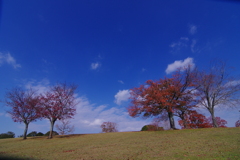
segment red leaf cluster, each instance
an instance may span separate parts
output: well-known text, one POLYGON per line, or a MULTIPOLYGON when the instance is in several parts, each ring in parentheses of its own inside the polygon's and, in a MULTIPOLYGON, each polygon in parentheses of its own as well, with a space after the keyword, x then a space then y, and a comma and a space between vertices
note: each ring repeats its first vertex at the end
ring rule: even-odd
MULTIPOLYGON (((200 128, 211 128, 215 126, 212 123, 212 117, 207 118, 203 115, 198 113, 199 112, 193 111, 189 111, 185 116, 184 120, 180 120, 178 121, 180 126, 183 128, 181 129, 200 128)), ((215 117, 217 123, 219 127, 226 127, 227 121, 219 117, 215 117)))
POLYGON ((240 127, 240 120, 236 121, 235 125, 236 127, 240 127))

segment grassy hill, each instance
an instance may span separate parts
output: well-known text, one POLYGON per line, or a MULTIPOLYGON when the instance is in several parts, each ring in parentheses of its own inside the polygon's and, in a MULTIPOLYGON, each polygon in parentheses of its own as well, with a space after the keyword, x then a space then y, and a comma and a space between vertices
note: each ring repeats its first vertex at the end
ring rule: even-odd
POLYGON ((20 160, 25 159, 60 160, 58 159, 67 160, 105 160, 109 159, 114 160, 121 159, 125 160, 130 159, 134 160, 141 159, 145 160, 148 159, 168 159, 175 160, 189 159, 193 160, 200 159, 219 159, 240 160, 240 127, 237 128, 214 128, 200 129, 178 130, 161 131, 129 132, 108 133, 64 136, 56 136, 52 139, 46 139, 46 137, 40 137, 30 138, 26 140, 23 140, 19 138, 5 139, 0 139, 0 159, 11 159, 20 160))

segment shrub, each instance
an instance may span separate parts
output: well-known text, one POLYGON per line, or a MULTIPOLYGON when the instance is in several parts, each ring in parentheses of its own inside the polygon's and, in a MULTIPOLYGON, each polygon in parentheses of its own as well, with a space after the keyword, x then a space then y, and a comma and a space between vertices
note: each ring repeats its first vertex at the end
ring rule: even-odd
POLYGON ((27 136, 28 137, 33 137, 37 135, 37 132, 35 131, 30 132, 27 136))
MULTIPOLYGON (((52 135, 55 136, 55 135, 59 135, 58 132, 54 131, 53 131, 52 135)), ((45 136, 49 136, 50 132, 49 130, 48 132, 43 135, 45 136)))
POLYGON ((0 139, 9 138, 14 138, 15 137, 15 133, 10 131, 9 132, 0 134, 0 139))
POLYGON ((45 135, 41 132, 39 132, 35 135, 38 136, 43 136, 45 135))
POLYGON ((164 130, 163 127, 159 127, 154 125, 146 125, 142 127, 141 131, 163 131, 164 130))

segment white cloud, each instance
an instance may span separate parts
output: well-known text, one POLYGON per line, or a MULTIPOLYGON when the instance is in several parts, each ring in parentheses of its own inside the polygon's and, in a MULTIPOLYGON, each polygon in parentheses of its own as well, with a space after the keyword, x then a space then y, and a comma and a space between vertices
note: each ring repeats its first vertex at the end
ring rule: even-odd
POLYGON ((12 66, 13 66, 14 69, 21 68, 21 65, 16 63, 16 59, 15 61, 14 57, 12 57, 10 53, 4 54, 0 52, 0 65, 4 63, 6 63, 12 66))
POLYGON ((175 71, 180 68, 187 67, 185 66, 191 65, 192 69, 193 67, 194 69, 195 65, 193 61, 193 58, 188 57, 188 59, 187 57, 184 61, 180 60, 176 61, 173 63, 168 65, 167 69, 164 71, 168 74, 169 74, 175 71))
POLYGON ((240 85, 240 80, 234 80, 232 81, 228 82, 223 86, 227 87, 240 85))
POLYGON ((39 82, 34 81, 36 80, 32 80, 28 82, 27 83, 25 86, 26 89, 30 89, 30 88, 34 90, 36 90, 36 92, 40 94, 40 93, 44 93, 44 92, 48 91, 50 82, 49 81, 48 79, 44 79, 39 82))
POLYGON ((113 107, 110 108, 105 105, 101 105, 96 107, 95 105, 90 103, 88 99, 85 97, 80 97, 77 99, 81 102, 77 105, 77 113, 72 121, 72 123, 75 127, 75 132, 80 133, 97 133, 101 132, 101 130, 100 125, 104 122, 111 121, 109 122, 114 122, 118 124, 118 130, 121 131, 140 131, 143 126, 150 123, 150 120, 144 120, 137 118, 133 118, 129 116, 125 108, 113 107))
POLYGON ((127 101, 128 101, 128 100, 130 96, 130 91, 128 90, 119 90, 119 91, 115 96, 115 102, 116 104, 121 105, 122 102, 127 101))
POLYGON ((197 32, 197 26, 193 25, 190 25, 189 28, 189 32, 192 36, 193 35, 197 32))
POLYGON ((94 70, 95 70, 101 66, 102 65, 98 62, 94 63, 91 63, 91 69, 94 70))
POLYGON ((125 83, 121 80, 118 80, 119 83, 123 84, 125 83))

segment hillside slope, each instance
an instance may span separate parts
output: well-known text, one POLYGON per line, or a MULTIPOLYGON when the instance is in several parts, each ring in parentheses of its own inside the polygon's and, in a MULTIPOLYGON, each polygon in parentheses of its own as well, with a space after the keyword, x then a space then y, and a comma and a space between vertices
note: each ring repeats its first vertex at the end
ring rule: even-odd
POLYGON ((107 133, 65 136, 57 136, 52 139, 46 139, 46 137, 40 137, 30 138, 26 140, 23 140, 19 138, 9 139, 0 139, 0 159, 14 159, 18 160, 25 159, 38 159, 49 160, 58 159, 67 160, 65 159, 88 160, 125 159, 195 159, 240 159, 240 127, 236 128, 216 128, 200 129, 178 130, 143 132, 129 132, 107 133))

